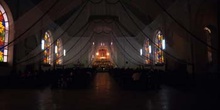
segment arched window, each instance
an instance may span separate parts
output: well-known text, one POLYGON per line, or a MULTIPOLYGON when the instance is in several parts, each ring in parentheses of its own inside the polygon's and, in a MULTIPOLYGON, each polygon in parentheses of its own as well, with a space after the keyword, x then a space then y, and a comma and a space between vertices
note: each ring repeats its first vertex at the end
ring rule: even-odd
POLYGON ((162 31, 158 31, 156 34, 155 43, 157 46, 155 48, 155 64, 163 64, 164 63, 164 59, 163 50, 161 49, 165 49, 165 45, 164 42, 165 44, 164 40, 165 41, 163 36, 161 32, 162 31))
POLYGON ((42 49, 43 48, 44 49, 43 56, 43 63, 46 64, 50 64, 51 66, 52 62, 52 45, 51 47, 52 40, 52 36, 50 32, 48 31, 46 32, 45 32, 42 43, 43 45, 42 49))
MULTIPOLYGON (((212 45, 212 44, 211 41, 212 43, 211 38, 212 40, 211 35, 211 29, 210 29, 207 27, 204 28, 207 39, 207 43, 208 45, 212 45)), ((207 46, 207 51, 208 63, 212 63, 212 49, 211 48, 207 46)))
POLYGON ((55 45, 55 49, 56 59, 56 65, 61 65, 63 60, 62 59, 63 48, 62 47, 62 43, 61 39, 58 39, 55 45))
POLYGON ((5 45, 7 45, 8 44, 9 30, 9 24, 7 14, 1 4, 0 5, 0 62, 8 62, 8 46, 5 45), (3 46, 7 46, 5 47, 3 46))
POLYGON ((150 56, 151 52, 151 46, 148 38, 145 42, 144 46, 145 52, 145 64, 150 64, 151 62, 150 56))

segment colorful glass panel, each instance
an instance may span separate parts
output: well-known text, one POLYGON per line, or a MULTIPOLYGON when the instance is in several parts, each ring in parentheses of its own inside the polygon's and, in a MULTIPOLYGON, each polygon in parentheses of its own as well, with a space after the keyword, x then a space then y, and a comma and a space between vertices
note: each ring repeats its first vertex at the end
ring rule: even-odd
POLYGON ((150 44, 149 39, 147 39, 144 46, 145 50, 145 62, 146 64, 150 64, 151 63, 150 60, 150 47, 149 49, 150 44))
POLYGON ((8 47, 6 46, 8 42, 8 30, 9 28, 7 15, 3 7, 0 5, 0 62, 6 62, 8 61, 7 57, 8 59, 8 47))
POLYGON ((45 49, 43 54, 44 54, 43 58, 43 62, 46 64, 51 64, 52 55, 51 42, 51 36, 49 32, 46 32, 44 36, 44 43, 45 41, 44 45, 44 49, 45 49))
POLYGON ((162 41, 164 38, 161 32, 162 31, 158 31, 156 35, 155 41, 156 45, 155 52, 155 64, 163 64, 164 62, 164 57, 162 49, 162 41))
POLYGON ((63 52, 61 39, 58 39, 56 43, 57 48, 56 59, 56 63, 57 65, 61 65, 62 63, 62 52, 63 52))

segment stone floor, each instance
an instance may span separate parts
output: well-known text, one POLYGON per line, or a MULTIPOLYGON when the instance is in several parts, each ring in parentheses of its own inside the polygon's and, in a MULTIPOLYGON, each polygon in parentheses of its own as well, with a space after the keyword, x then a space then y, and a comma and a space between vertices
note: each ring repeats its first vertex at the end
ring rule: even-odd
POLYGON ((147 90, 143 91, 137 90, 125 90, 120 88, 114 80, 110 77, 108 73, 97 73, 97 74, 90 88, 84 89, 52 89, 49 87, 42 89, 0 89, 0 110, 220 110, 220 97, 219 92, 208 90, 195 89, 191 90, 185 90, 175 89, 171 87, 163 85, 160 90, 147 90))

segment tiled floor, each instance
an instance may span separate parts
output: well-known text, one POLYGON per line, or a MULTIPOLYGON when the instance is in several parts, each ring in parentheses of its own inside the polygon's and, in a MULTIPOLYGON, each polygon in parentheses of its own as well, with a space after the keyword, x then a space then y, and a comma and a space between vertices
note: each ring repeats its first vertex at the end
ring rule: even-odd
POLYGON ((214 91, 187 90, 177 90, 173 88, 166 86, 162 86, 160 90, 156 91, 152 90, 143 91, 133 90, 124 90, 119 87, 109 75, 108 73, 97 73, 95 79, 90 88, 86 89, 50 89, 50 87, 43 89, 6 89, 0 90, 0 110, 220 110, 220 99, 219 94, 214 91))

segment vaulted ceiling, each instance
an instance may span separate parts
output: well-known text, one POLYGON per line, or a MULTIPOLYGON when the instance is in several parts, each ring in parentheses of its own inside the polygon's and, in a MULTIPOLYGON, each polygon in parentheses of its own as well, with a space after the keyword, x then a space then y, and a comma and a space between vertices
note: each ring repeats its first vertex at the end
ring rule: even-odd
MULTIPOLYGON (((166 0, 166 2, 163 0, 32 0, 28 2, 32 2, 35 6, 27 10, 24 14, 20 15, 18 19, 15 22, 16 25, 15 30, 17 32, 15 36, 19 36, 35 23, 39 25, 34 27, 28 34, 36 33, 36 31, 41 29, 47 27, 53 23, 62 28, 64 26, 68 27, 67 24, 72 24, 72 28, 70 27, 69 31, 65 31, 71 35, 73 34, 76 27, 79 28, 83 26, 86 22, 90 22, 89 20, 91 17, 98 20, 101 18, 103 21, 106 17, 110 17, 117 18, 117 22, 120 27, 124 31, 130 36, 134 37, 138 34, 140 30, 136 28, 132 23, 132 19, 143 29, 153 21, 159 15, 163 12, 156 2, 158 2, 166 8, 169 8, 173 4, 175 0, 166 0), (41 19, 41 23, 37 21, 41 19), (24 20, 26 22, 24 25, 24 20)), ((118 33, 116 29, 112 29, 116 34, 118 33)), ((100 25, 103 29, 103 27, 106 23, 100 25)), ((112 28, 111 26, 107 28, 112 28)))

